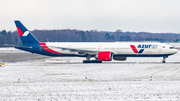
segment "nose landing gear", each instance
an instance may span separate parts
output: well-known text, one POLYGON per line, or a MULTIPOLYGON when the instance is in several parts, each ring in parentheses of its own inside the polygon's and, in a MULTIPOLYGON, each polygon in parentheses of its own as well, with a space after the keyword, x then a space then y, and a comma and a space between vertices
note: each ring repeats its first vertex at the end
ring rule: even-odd
POLYGON ((166 63, 165 59, 169 57, 167 56, 163 56, 163 60, 162 63, 166 63))
POLYGON ((165 59, 164 61, 163 59, 162 63, 166 63, 165 59))

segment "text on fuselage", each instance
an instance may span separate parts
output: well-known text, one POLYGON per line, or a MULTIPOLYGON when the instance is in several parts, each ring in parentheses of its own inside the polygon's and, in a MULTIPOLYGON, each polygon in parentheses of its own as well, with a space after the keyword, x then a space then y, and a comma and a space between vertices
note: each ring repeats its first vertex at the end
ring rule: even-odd
POLYGON ((159 46, 157 44, 151 45, 142 44, 137 46, 139 47, 137 48, 157 48, 159 46))

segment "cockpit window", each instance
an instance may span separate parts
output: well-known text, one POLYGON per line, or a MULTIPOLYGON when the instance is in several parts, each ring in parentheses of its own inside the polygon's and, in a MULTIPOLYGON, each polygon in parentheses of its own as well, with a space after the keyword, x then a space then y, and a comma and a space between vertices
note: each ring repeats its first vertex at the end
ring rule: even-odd
POLYGON ((176 49, 173 47, 169 47, 169 49, 176 49))

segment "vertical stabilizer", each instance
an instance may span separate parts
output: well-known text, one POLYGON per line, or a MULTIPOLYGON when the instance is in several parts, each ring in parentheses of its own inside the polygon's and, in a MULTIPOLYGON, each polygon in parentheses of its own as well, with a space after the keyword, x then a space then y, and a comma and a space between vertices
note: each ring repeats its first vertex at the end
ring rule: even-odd
POLYGON ((39 42, 27 29, 19 20, 16 20, 15 22, 17 29, 18 32, 20 36, 21 40, 23 44, 39 44, 39 42))

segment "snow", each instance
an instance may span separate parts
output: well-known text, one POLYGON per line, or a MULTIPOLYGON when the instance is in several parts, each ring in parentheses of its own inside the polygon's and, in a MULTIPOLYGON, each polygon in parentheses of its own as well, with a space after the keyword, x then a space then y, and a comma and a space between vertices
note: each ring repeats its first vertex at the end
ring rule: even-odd
POLYGON ((19 50, 11 47, 7 47, 5 48, 1 47, 0 49, 0 53, 28 53, 25 51, 19 50))
POLYGON ((5 67, 0 67, 0 101, 4 100, 8 101, 12 101, 16 100, 21 101, 35 101, 33 100, 42 101, 60 101, 58 100, 67 101, 88 101, 86 100, 95 101, 112 101, 119 100, 117 101, 132 100, 180 100, 180 51, 176 54, 169 57, 166 61, 168 63, 161 64, 162 58, 127 58, 127 61, 120 62, 116 61, 108 62, 104 62, 101 64, 83 64, 82 61, 84 58, 73 57, 68 58, 64 57, 57 58, 51 57, 45 57, 37 55, 33 55, 29 53, 19 53, 16 56, 17 52, 11 54, 2 52, 1 57, 2 53, 6 55, 6 57, 0 58, 0 61, 6 60, 5 63, 5 67), (26 58, 18 55, 20 54, 31 57, 31 60, 26 58), (15 55, 18 60, 16 62, 14 58, 8 58, 15 55))

